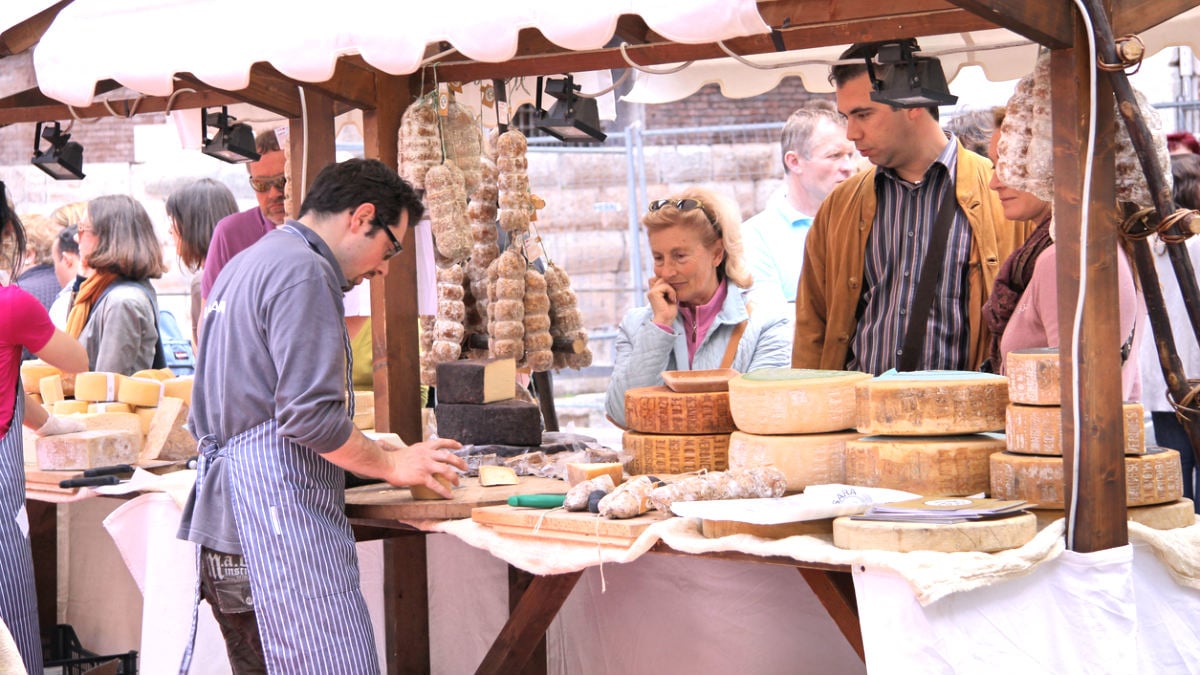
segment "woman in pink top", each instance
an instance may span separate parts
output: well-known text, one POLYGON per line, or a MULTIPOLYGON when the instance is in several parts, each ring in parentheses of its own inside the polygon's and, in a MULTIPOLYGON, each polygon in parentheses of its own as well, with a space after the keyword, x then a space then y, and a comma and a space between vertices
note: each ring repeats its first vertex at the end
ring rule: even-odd
MULTIPOLYGON (((1059 335, 1056 256, 1051 200, 1053 195, 1052 158, 1049 143, 1049 95, 1048 59, 1040 60, 1034 74, 1022 79, 1005 109, 997 109, 996 127, 988 152, 996 168, 990 186, 1001 199, 1005 217, 1011 220, 1033 220, 1041 224, 1021 248, 1014 252, 1001 268, 992 294, 984 307, 984 317, 994 337, 992 363, 998 363, 1000 373, 1004 373, 1005 356, 1013 350, 1059 346, 1059 335)), ((1127 253, 1123 248, 1117 256, 1121 344, 1122 372, 1123 400, 1133 402, 1141 399, 1138 345, 1143 336, 1137 333, 1146 313, 1127 253)), ((1146 184, 1124 126, 1113 132, 1117 137, 1117 199, 1147 206, 1151 202, 1146 184)), ((1167 162, 1166 143, 1155 113, 1140 98, 1143 113, 1161 150, 1161 160, 1167 162)))

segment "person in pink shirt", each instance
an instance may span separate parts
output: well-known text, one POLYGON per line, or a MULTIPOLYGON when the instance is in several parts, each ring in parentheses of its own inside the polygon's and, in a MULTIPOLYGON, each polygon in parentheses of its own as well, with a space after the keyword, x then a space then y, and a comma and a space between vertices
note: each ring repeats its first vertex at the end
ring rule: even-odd
POLYGON ((791 358, 791 318, 772 303, 751 309, 746 297, 753 282, 743 256, 738 205, 708 189, 690 188, 668 198, 653 200, 642 218, 654 263, 654 276, 648 282, 647 305, 631 309, 623 318, 616 338, 614 368, 606 396, 606 413, 619 427, 625 424, 624 397, 626 389, 663 384, 661 371, 730 368, 743 372, 772 367, 789 367, 791 358))

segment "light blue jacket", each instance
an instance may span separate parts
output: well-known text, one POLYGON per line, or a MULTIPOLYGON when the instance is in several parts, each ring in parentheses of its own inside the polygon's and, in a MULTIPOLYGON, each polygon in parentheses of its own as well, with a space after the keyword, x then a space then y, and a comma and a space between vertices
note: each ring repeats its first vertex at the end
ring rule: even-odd
POLYGON ((687 342, 682 318, 677 316, 673 326, 674 332, 669 334, 653 323, 651 307, 647 306, 631 309, 622 320, 616 339, 614 368, 607 392, 606 412, 618 425, 625 426, 624 398, 627 389, 659 385, 663 383, 661 372, 667 370, 702 370, 719 368, 735 327, 749 316, 749 322, 739 344, 731 367, 743 373, 770 367, 790 367, 792 327, 791 318, 775 307, 755 305, 752 316, 747 311, 745 290, 729 284, 727 296, 708 333, 697 350, 691 368, 688 364, 687 342))

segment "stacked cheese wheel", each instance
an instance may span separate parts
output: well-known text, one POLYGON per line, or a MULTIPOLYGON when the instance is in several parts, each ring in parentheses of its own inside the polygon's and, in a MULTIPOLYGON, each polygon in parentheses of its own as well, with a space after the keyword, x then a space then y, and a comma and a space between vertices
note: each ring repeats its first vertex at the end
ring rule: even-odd
MULTIPOLYGON (((1060 365, 1057 349, 1014 350, 1005 357, 1011 403, 1007 411, 1006 433, 1008 442, 1007 452, 996 453, 990 458, 991 496, 1001 499, 1023 499, 1045 510, 1062 510, 1065 504, 1062 422, 1063 410, 1060 404, 1060 365)), ((1143 408, 1139 403, 1125 403, 1124 408, 1124 434, 1117 440, 1124 449, 1128 507, 1148 507, 1162 504, 1167 512, 1187 515, 1186 522, 1177 517, 1164 520, 1149 514, 1151 522, 1184 526, 1192 524, 1191 514, 1175 504, 1182 496, 1182 475, 1178 453, 1173 450, 1146 446, 1144 441, 1143 408)))
POLYGON ((862 435, 852 430, 856 417, 855 384, 871 379, 869 374, 857 372, 776 368, 755 371, 730 380, 729 389, 731 411, 738 430, 731 435, 729 454, 730 469, 743 469, 772 465, 783 471, 788 492, 800 492, 808 485, 845 482, 844 449, 848 442, 862 435))
POLYGON ((44 470, 76 470, 113 464, 185 459, 196 455, 196 443, 186 428, 192 385, 192 376, 177 377, 168 369, 139 371, 132 376, 102 372, 80 373, 71 378, 44 364, 32 363, 22 368, 22 378, 26 389, 53 414, 77 419, 84 424, 86 431, 37 439, 38 467, 44 470))
POLYGON ((701 470, 722 471, 727 469, 730 437, 734 424, 730 412, 730 395, 728 391, 705 391, 689 392, 675 391, 663 385, 626 390, 625 411, 627 430, 623 435, 623 447, 631 455, 630 474, 682 473, 701 470))
POLYGON ((890 372, 857 385, 857 430, 869 436, 847 442, 845 452, 846 480, 849 484, 902 490, 926 496, 965 496, 985 492, 989 485, 989 456, 1005 448, 1005 440, 994 432, 1004 428, 1004 413, 1008 400, 1006 379, 1002 376, 962 371, 922 371, 898 373, 890 372))

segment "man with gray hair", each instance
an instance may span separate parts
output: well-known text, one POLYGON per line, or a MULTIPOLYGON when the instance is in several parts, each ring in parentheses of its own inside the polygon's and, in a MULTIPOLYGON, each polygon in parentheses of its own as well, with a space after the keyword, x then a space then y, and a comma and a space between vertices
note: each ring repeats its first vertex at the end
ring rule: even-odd
POLYGON ((765 209, 745 222, 743 230, 746 257, 754 282, 751 298, 756 302, 781 303, 795 301, 806 235, 819 206, 834 187, 855 172, 857 155, 852 143, 846 139, 845 124, 833 103, 818 98, 807 102, 788 117, 781 136, 781 154, 785 180, 769 198, 765 209))

